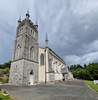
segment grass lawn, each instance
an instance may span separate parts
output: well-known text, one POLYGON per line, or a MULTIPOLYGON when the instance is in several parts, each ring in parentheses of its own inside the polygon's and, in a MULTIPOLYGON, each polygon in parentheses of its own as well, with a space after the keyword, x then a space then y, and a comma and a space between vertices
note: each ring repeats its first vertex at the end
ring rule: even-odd
POLYGON ((98 84, 94 84, 93 81, 89 81, 85 80, 84 82, 97 92, 98 92, 98 84))
POLYGON ((0 91, 0 100, 12 100, 9 96, 3 95, 5 94, 0 91))

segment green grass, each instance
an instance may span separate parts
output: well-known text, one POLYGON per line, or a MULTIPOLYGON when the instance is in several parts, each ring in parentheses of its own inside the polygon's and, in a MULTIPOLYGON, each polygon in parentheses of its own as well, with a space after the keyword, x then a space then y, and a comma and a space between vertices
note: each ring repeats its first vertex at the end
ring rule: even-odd
POLYGON ((10 96, 3 95, 5 94, 0 91, 0 100, 12 100, 10 97, 10 96))
POLYGON ((94 84, 93 81, 89 81, 85 80, 84 82, 97 92, 98 92, 98 84, 94 84))

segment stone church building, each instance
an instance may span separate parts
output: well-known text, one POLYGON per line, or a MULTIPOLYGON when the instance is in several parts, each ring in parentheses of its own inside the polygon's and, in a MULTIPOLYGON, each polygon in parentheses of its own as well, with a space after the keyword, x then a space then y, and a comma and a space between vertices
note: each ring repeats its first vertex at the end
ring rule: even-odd
POLYGON ((10 71, 9 84, 16 85, 31 85, 43 83, 59 81, 65 80, 69 79, 69 72, 67 67, 65 63, 53 50, 48 47, 48 37, 46 34, 45 47, 46 48, 40 48, 39 45, 38 37, 39 37, 38 31, 38 27, 37 23, 36 25, 30 20, 30 16, 28 11, 26 14, 26 18, 25 19, 21 21, 21 19, 18 20, 18 24, 17 28, 15 44, 14 49, 11 65, 10 71))

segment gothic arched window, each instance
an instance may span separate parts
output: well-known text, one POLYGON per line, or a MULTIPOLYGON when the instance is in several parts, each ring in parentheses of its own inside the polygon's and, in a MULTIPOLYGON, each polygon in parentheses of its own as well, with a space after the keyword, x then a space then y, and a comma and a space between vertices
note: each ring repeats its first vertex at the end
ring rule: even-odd
POLYGON ((20 47, 19 43, 16 48, 16 58, 19 58, 20 56, 21 45, 20 47))
POLYGON ((33 60, 34 58, 34 47, 31 47, 30 50, 30 59, 33 60))
POLYGON ((40 57, 40 65, 44 65, 44 54, 41 54, 40 57))
POLYGON ((49 59, 49 69, 52 70, 52 59, 49 59))

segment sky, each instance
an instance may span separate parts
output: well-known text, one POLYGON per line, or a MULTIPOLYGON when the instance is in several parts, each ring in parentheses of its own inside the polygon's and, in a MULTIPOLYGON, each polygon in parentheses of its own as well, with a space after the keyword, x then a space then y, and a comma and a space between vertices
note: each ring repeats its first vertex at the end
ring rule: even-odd
POLYGON ((39 38, 40 46, 44 47, 45 45, 45 36, 46 32, 48 33, 49 43, 49 47, 53 49, 56 53, 64 59, 65 63, 70 64, 81 64, 81 65, 90 63, 94 62, 98 62, 98 0, 1 0, 0 3, 0 63, 3 63, 10 60, 11 58, 16 33, 17 21, 19 19, 20 15, 23 20, 27 11, 28 10, 29 10, 31 18, 31 20, 35 23, 37 20, 39 27, 39 38))

